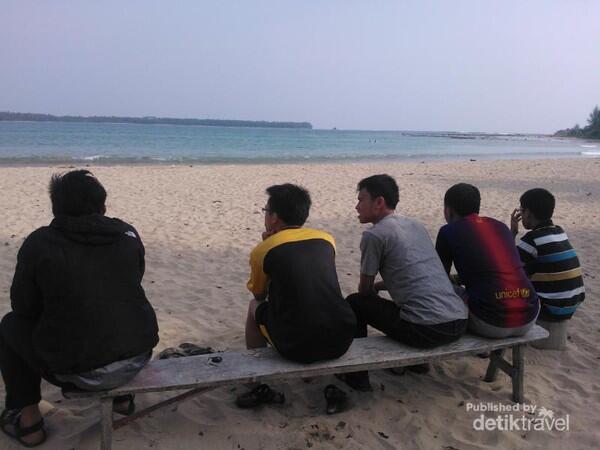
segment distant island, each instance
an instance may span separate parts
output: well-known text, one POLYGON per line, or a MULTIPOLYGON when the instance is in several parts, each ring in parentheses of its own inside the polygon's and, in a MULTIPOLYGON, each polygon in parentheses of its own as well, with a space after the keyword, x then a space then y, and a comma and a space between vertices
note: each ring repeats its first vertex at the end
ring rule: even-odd
POLYGON ((573 128, 569 128, 557 131, 554 135, 561 137, 573 137, 593 139, 600 139, 600 110, 597 105, 590 114, 588 118, 588 125, 582 128, 577 123, 573 128))
POLYGON ((120 123, 143 124, 195 125, 206 126, 235 127, 281 128, 289 128, 312 129, 312 124, 308 122, 286 122, 264 121, 237 120, 173 118, 153 117, 127 117, 105 116, 56 116, 48 114, 6 112, 0 112, 0 121, 24 121, 47 122, 64 122, 87 123, 120 123))

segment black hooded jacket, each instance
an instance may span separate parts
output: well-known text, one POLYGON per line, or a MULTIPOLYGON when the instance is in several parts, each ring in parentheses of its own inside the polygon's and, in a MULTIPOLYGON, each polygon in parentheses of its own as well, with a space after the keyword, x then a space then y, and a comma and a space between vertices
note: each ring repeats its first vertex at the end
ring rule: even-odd
POLYGON ((158 328, 155 313, 145 296, 141 283, 144 272, 144 248, 135 228, 120 220, 95 214, 81 217, 57 216, 49 226, 39 228, 26 238, 18 254, 17 265, 11 289, 11 302, 14 313, 30 318, 36 322, 32 338, 36 351, 51 373, 80 373, 149 351, 158 343, 158 328))

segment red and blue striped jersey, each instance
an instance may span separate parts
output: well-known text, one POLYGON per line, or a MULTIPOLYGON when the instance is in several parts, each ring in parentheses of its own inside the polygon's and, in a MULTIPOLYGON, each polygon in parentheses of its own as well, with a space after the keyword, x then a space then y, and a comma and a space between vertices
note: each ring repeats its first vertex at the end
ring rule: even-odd
POLYGON ((492 218, 472 214, 454 222, 443 226, 439 231, 436 244, 436 249, 448 273, 453 263, 467 292, 469 311, 482 320, 497 327, 512 328, 523 326, 535 319, 539 310, 539 301, 531 282, 526 275, 511 232, 505 224, 492 218))

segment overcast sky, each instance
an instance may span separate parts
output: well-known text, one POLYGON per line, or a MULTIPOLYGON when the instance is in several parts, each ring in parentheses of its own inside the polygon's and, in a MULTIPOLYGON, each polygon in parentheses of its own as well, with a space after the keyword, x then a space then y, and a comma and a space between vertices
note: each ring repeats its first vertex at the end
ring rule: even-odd
POLYGON ((316 128, 479 131, 496 132, 550 132, 578 123, 584 125, 589 112, 600 102, 600 1, 413 1, 248 1, 61 1, 0 0, 0 110, 81 115, 152 116, 297 121, 310 121, 316 128))

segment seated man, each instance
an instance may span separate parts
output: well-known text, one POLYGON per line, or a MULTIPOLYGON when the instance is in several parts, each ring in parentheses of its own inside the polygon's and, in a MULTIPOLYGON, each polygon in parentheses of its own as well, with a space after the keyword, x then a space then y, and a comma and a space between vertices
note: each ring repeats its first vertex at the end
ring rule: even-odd
MULTIPOLYGON (((129 381, 150 359, 152 348, 158 343, 158 328, 154 311, 147 300, 141 284, 144 271, 144 247, 135 229, 120 219, 105 217, 106 190, 88 170, 75 170, 62 175, 54 175, 49 185, 54 218, 50 225, 38 229, 28 236, 19 251, 11 292, 12 310, 0 322, 0 367, 6 390, 5 409, 0 419, 1 430, 27 447, 39 445, 47 438, 38 404, 41 399, 40 383, 42 377, 51 383, 67 389, 98 390, 110 389, 129 381)), ((133 398, 125 396, 115 401, 116 412, 133 413, 133 398)))
POLYGON ((511 227, 514 237, 518 234, 518 221, 522 221, 524 228, 531 230, 524 235, 517 245, 521 259, 525 265, 525 270, 533 284, 541 303, 539 320, 550 322, 559 322, 570 319, 577 308, 585 300, 585 291, 580 262, 564 230, 552 222, 552 217, 555 205, 555 197, 548 191, 540 187, 526 191, 520 198, 521 209, 513 211, 511 218, 511 227))
MULTIPOLYGON (((251 274, 247 286, 254 296, 249 305, 245 333, 247 349, 265 347, 268 341, 284 358, 303 363, 336 358, 344 354, 352 342, 356 324, 356 319, 349 305, 342 296, 337 277, 335 262, 335 245, 333 237, 325 232, 302 227, 308 217, 311 204, 309 193, 301 187, 290 184, 269 186, 266 191, 269 197, 265 208, 263 241, 252 250, 250 257, 251 274)), ((283 396, 272 391, 265 385, 261 385, 250 392, 239 396, 236 403, 241 407, 252 407, 262 403, 283 402, 283 396)))
POLYGON ((524 335, 534 323, 539 310, 539 302, 534 290, 523 269, 510 231, 506 225, 492 218, 479 216, 480 204, 480 193, 476 187, 465 183, 453 185, 446 193, 444 199, 444 215, 448 224, 440 228, 437 238, 436 248, 448 275, 454 262, 460 281, 466 288, 466 299, 469 310, 469 330, 477 334, 493 338, 501 338, 524 335))
MULTIPOLYGON (((357 317, 358 323, 356 337, 367 337, 367 323, 396 340, 417 348, 430 348, 455 341, 463 334, 467 326, 467 308, 454 291, 424 226, 412 219, 393 214, 399 199, 398 186, 393 178, 386 174, 371 176, 360 181, 358 185, 358 203, 356 207, 360 223, 373 223, 372 227, 364 231, 360 245, 361 253, 360 281, 357 294, 350 295, 348 299, 357 317), (378 297, 377 292, 387 289, 393 301, 378 297), (378 272, 384 281, 374 282, 378 272)), ((345 376, 345 382, 355 389, 363 391, 371 390, 367 372, 357 372, 345 376)))

